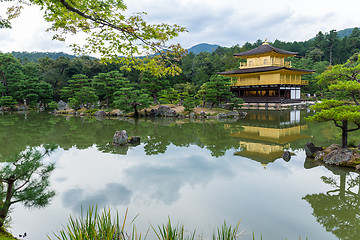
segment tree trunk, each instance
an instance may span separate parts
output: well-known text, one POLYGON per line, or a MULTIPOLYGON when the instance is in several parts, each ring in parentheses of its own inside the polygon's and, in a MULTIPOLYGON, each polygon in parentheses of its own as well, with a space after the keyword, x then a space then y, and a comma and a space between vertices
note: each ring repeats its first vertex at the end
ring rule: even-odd
POLYGON ((134 113, 134 117, 137 118, 139 117, 139 113, 137 109, 137 105, 133 105, 134 113))
POLYGON ((157 95, 155 94, 153 94, 154 101, 154 105, 155 103, 157 106, 158 102, 157 99, 157 95))
POLYGON ((109 109, 109 96, 106 96, 106 108, 109 109))
POLYGON ((348 121, 346 120, 342 120, 342 129, 341 127, 342 131, 342 148, 346 148, 348 147, 347 143, 348 135, 348 121))
POLYGON ((7 189, 6 198, 2 205, 0 209, 0 227, 2 227, 4 223, 5 219, 7 215, 11 204, 11 200, 13 192, 14 182, 16 180, 10 179, 9 180, 7 183, 7 189))

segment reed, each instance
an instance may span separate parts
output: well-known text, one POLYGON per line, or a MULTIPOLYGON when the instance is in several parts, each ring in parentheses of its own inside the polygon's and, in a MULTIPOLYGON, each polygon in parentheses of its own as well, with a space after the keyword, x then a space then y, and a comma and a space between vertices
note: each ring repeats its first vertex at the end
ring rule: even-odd
MULTIPOLYGON (((138 233, 134 225, 130 235, 126 232, 127 210, 126 211, 123 219, 120 219, 118 212, 115 219, 112 219, 110 209, 102 211, 102 213, 99 213, 97 206, 95 207, 90 207, 85 216, 81 210, 81 217, 76 217, 70 216, 68 224, 63 228, 65 229, 59 231, 59 233, 54 233, 55 239, 62 240, 142 240, 142 235, 138 233)), ((136 217, 128 224, 132 225, 136 217)), ((48 235, 48 239, 52 240, 51 239, 48 235)))

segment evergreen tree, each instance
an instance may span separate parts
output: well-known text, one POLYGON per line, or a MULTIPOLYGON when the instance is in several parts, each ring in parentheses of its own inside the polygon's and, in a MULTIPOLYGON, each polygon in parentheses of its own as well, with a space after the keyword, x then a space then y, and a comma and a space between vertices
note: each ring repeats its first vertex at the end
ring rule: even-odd
POLYGON ((42 161, 43 157, 53 151, 56 147, 52 146, 46 146, 43 152, 37 149, 31 148, 11 158, 6 160, 1 164, 0 179, 0 227, 2 227, 8 215, 10 207, 15 203, 22 202, 27 207, 43 207, 47 205, 52 197, 55 195, 55 192, 48 189, 49 185, 49 178, 51 173, 54 169, 54 163, 46 164, 42 161))

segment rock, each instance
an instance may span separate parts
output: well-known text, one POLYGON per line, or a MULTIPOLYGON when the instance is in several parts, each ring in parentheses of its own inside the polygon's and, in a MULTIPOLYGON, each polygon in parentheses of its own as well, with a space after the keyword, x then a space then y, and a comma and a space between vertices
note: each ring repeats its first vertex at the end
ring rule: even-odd
POLYGON ((200 117, 204 118, 208 117, 207 116, 206 112, 202 111, 200 113, 200 117))
POLYGON ((195 118, 195 113, 191 112, 189 115, 190 118, 195 118))
POLYGON ((152 117, 156 117, 160 114, 159 113, 158 109, 151 109, 149 116, 152 117))
POLYGON ((315 157, 317 152, 320 151, 324 150, 323 149, 322 147, 317 147, 311 142, 309 142, 305 144, 304 148, 307 156, 310 157, 314 158, 315 157))
POLYGON ((86 116, 86 114, 82 112, 81 114, 80 112, 80 116, 86 116))
POLYGON ((286 161, 289 162, 291 158, 291 153, 289 151, 285 151, 283 155, 282 154, 282 158, 286 161))
POLYGON ((360 164, 358 164, 358 166, 357 164, 355 168, 358 170, 360 170, 360 164))
POLYGON ((70 109, 68 105, 68 104, 61 100, 58 102, 58 110, 69 110, 70 109))
POLYGON ((182 119, 186 117, 182 114, 179 114, 178 117, 180 119, 182 119))
POLYGON ((116 131, 116 132, 113 137, 113 144, 116 145, 124 145, 126 144, 128 140, 128 136, 126 130, 122 130, 120 131, 116 131))
POLYGON ((176 111, 173 109, 168 109, 170 110, 165 111, 163 115, 161 116, 170 117, 176 117, 177 115, 176 111))
POLYGON ((327 148, 323 150, 325 154, 327 154, 335 150, 337 150, 341 149, 341 146, 337 144, 333 144, 327 148))
POLYGON ((159 115, 162 116, 166 115, 165 114, 165 112, 169 111, 171 108, 168 106, 164 105, 160 105, 157 110, 159 115))
POLYGON ((234 118, 239 116, 239 113, 236 111, 230 111, 226 113, 227 117, 230 118, 234 118))
POLYGON ((323 160, 325 164, 340 165, 340 164, 351 160, 352 159, 353 151, 350 149, 342 148, 340 149, 334 150, 332 151, 328 154, 323 157, 323 160))
POLYGON ((99 116, 97 117, 106 116, 106 112, 104 111, 99 110, 101 111, 96 111, 94 114, 94 116, 99 116))
POLYGON ((119 110, 116 115, 119 117, 120 117, 124 116, 124 112, 119 110))
POLYGON ((245 117, 247 114, 247 112, 237 112, 239 113, 239 117, 245 117))
POLYGON ((227 118, 227 115, 224 113, 219 113, 218 115, 217 113, 217 118, 221 119, 222 118, 227 118))
POLYGON ((140 144, 140 137, 138 136, 132 136, 128 138, 128 143, 131 144, 136 145, 140 144))

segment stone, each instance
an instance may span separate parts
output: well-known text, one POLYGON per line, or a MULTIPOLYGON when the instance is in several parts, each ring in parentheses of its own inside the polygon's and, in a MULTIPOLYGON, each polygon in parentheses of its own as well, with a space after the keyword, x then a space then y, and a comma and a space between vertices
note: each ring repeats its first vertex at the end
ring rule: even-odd
POLYGON ((355 168, 358 170, 360 170, 360 164, 358 164, 358 166, 357 164, 355 168))
POLYGON ((291 153, 289 151, 285 151, 282 156, 283 159, 287 162, 289 162, 291 158, 291 153))
POLYGON ((236 111, 230 111, 226 113, 227 117, 230 118, 234 118, 239 116, 239 113, 236 111))
POLYGON ((133 145, 139 145, 140 143, 140 137, 138 136, 130 136, 128 139, 128 143, 129 143, 133 145))
POLYGON ((151 117, 156 117, 160 114, 159 113, 158 109, 151 109, 149 115, 151 117))
POLYGON ((168 117, 176 117, 177 115, 176 111, 174 109, 170 109, 166 111, 165 111, 163 115, 163 116, 168 117))
POLYGON ((62 110, 60 111, 65 110, 69 110, 70 109, 68 105, 68 104, 61 100, 58 102, 58 110, 62 110))
POLYGON ((119 117, 120 117, 124 116, 124 112, 119 110, 116 115, 119 117))
POLYGON ((190 118, 195 118, 195 113, 191 112, 189 115, 190 118))
POLYGON ((237 112, 239 113, 239 117, 245 117, 247 114, 247 112, 237 112))
POLYGON ((162 116, 166 115, 165 114, 165 112, 169 111, 171 108, 169 106, 165 105, 160 105, 157 110, 159 115, 162 116))
POLYGON ((320 151, 324 150, 323 149, 322 147, 317 147, 311 142, 307 142, 309 143, 306 143, 304 147, 306 154, 306 156, 314 158, 315 157, 317 152, 320 151))
POLYGON ((116 132, 113 137, 113 144, 116 145, 124 145, 126 144, 128 140, 128 136, 126 130, 122 130, 120 131, 116 131, 116 132))
POLYGON ((340 164, 351 160, 353 155, 353 151, 350 149, 345 148, 341 148, 341 149, 334 150, 332 151, 328 154, 323 157, 323 160, 325 164, 340 165, 340 164))
POLYGON ((100 111, 96 111, 94 114, 94 116, 99 116, 97 117, 106 116, 106 112, 104 111, 98 110, 100 111))
POLYGON ((202 111, 200 111, 200 117, 204 118, 208 117, 207 116, 206 112, 202 111))
POLYGON ((218 115, 217 113, 217 118, 221 119, 222 118, 227 118, 227 115, 224 113, 219 113, 218 115))

